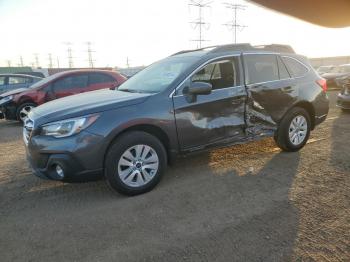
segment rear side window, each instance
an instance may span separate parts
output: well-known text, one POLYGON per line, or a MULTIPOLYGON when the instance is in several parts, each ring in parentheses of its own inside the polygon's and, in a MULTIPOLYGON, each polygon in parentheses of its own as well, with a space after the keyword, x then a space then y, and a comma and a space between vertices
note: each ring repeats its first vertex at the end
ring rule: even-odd
POLYGON ((286 64, 290 71, 292 75, 292 76, 296 77, 300 77, 306 75, 308 71, 308 68, 300 62, 297 60, 293 58, 283 56, 282 58, 285 64, 286 64))
POLYGON ((112 77, 106 74, 98 73, 92 73, 90 74, 89 75, 89 83, 90 85, 94 84, 109 83, 116 82, 116 80, 112 77))
POLYGON ((8 81, 10 85, 11 84, 22 84, 31 83, 27 80, 29 79, 24 77, 10 76, 8 81))
POLYGON ((233 87, 239 85, 238 62, 238 58, 234 58, 230 59, 226 59, 211 63, 207 65, 192 76, 191 81, 194 82, 206 82, 211 84, 213 89, 220 89, 224 88, 233 87))
POLYGON ((5 85, 5 77, 3 76, 1 77, 0 78, 0 85, 5 85))
POLYGON ((253 55, 248 54, 244 55, 247 78, 247 84, 253 84, 266 82, 271 81, 279 80, 279 73, 277 59, 277 55, 256 54, 253 55))
POLYGON ((66 77, 55 82, 53 86, 53 88, 55 92, 60 91, 72 89, 82 88, 86 88, 88 80, 88 75, 86 74, 84 75, 77 75, 66 77))

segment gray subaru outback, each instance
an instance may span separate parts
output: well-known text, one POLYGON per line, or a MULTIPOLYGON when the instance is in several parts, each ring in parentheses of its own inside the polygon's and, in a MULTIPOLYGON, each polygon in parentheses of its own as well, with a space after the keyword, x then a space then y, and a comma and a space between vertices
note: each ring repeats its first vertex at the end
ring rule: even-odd
POLYGON ((252 46, 248 44, 218 46, 196 50, 182 51, 149 66, 125 82, 116 90, 105 90, 76 95, 56 100, 35 108, 26 120, 23 130, 23 135, 28 160, 35 174, 39 177, 63 181, 86 180, 92 177, 104 175, 110 186, 122 194, 133 195, 147 192, 156 186, 169 163, 179 156, 223 146, 231 146, 238 143, 254 141, 266 137, 274 137, 277 145, 284 151, 296 151, 301 149, 306 143, 312 130, 326 118, 329 108, 326 81, 317 74, 309 63, 306 57, 296 54, 291 47, 282 45, 252 46))

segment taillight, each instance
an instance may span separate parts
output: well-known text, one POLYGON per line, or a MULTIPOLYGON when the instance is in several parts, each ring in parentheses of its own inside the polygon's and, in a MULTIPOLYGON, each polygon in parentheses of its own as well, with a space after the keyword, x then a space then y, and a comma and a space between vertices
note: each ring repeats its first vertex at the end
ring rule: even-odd
POLYGON ((320 80, 319 78, 316 82, 323 90, 325 93, 327 90, 327 83, 326 79, 321 78, 320 80))

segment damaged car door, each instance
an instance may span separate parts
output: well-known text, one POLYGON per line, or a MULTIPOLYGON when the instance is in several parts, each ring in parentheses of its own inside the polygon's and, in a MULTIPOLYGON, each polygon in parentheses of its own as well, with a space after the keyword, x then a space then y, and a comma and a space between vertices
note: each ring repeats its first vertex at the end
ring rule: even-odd
POLYGON ((240 56, 233 56, 209 62, 190 75, 178 89, 173 98, 178 137, 181 150, 192 151, 212 146, 218 146, 220 143, 225 144, 239 140, 244 137, 245 122, 244 115, 245 109, 246 91, 242 79, 243 78, 241 69, 240 56), (187 93, 191 86, 204 86, 206 82, 212 89, 210 93, 194 95, 187 93))
POLYGON ((285 65, 279 56, 275 54, 254 54, 247 53, 243 54, 245 77, 245 82, 248 95, 246 107, 246 117, 247 127, 246 131, 248 136, 259 136, 272 135, 277 127, 277 123, 296 100, 298 95, 295 85, 285 65))

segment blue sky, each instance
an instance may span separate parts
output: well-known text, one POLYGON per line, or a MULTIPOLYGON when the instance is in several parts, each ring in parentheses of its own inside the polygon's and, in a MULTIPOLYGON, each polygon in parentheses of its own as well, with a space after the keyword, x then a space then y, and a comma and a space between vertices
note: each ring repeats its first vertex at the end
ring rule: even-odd
MULTIPOLYGON (((22 54, 25 64, 29 65, 34 62, 34 54, 39 54, 40 65, 44 67, 48 66, 48 53, 52 53, 54 58, 59 57, 60 66, 68 66, 66 42, 71 42, 75 66, 87 66, 86 41, 92 41, 97 66, 125 66, 127 56, 131 66, 146 65, 163 57, 182 49, 195 48, 196 44, 190 40, 197 37, 197 33, 188 22, 196 18, 197 11, 193 8, 188 8, 188 0, 151 0, 147 1, 137 0, 101 0, 97 1, 79 0, 62 0, 58 1, 46 0, 0 0, 0 23, 2 34, 0 45, 0 66, 6 66, 6 61, 11 59, 12 65, 17 65, 22 54)), ((297 52, 311 57, 326 56, 350 55, 350 28, 330 29, 313 25, 263 8, 243 1, 235 1, 247 5, 247 9, 239 14, 238 21, 248 26, 238 36, 238 42, 250 42, 254 44, 280 43, 292 45, 297 52)), ((232 19, 229 11, 225 9, 221 1, 216 0, 212 2, 212 7, 204 10, 204 17, 211 25, 204 33, 204 37, 209 40, 206 45, 224 44, 232 42, 232 33, 223 24, 232 19)))

